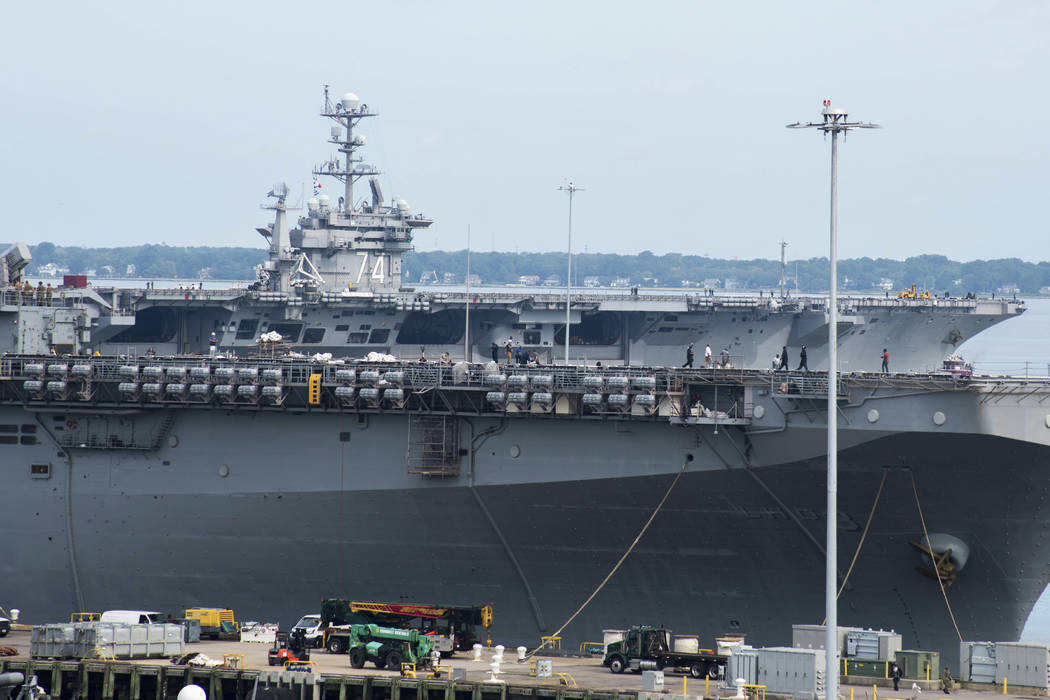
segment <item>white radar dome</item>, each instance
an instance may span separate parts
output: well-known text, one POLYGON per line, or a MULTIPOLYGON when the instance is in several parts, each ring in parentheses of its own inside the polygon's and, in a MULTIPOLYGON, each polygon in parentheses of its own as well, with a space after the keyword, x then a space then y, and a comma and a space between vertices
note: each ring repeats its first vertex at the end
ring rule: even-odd
POLYGON ((353 92, 348 92, 343 95, 341 102, 345 110, 350 111, 356 109, 359 104, 359 98, 353 92))
POLYGON ((403 199, 399 199, 397 202, 397 206, 400 211, 405 212, 409 211, 410 207, 407 201, 403 199))
POLYGON ((307 207, 310 212, 313 212, 317 210, 319 206, 319 200, 313 197, 307 200, 307 207))
POLYGON ((203 688, 194 684, 183 687, 178 693, 177 700, 207 700, 207 695, 203 688))
POLYGON ((365 145, 366 141, 365 137, 359 134, 354 137, 353 142, 355 145, 360 146, 365 145))
POLYGON ((318 198, 318 203, 322 209, 327 209, 329 206, 330 199, 328 195, 322 193, 318 198))

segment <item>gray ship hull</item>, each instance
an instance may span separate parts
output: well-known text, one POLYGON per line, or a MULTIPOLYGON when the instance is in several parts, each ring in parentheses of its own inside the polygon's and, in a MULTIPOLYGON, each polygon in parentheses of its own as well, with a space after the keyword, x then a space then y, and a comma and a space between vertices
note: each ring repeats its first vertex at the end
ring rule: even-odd
MULTIPOLYGON (((755 645, 788 643, 791 623, 819 623, 823 617, 824 435, 818 424, 764 441, 754 435, 752 469, 725 458, 741 435, 725 425, 718 434, 664 423, 473 420, 474 461, 459 476, 436 480, 406 473, 405 416, 186 411, 151 417, 172 423, 162 446, 146 451, 70 449, 67 461, 48 438, 94 417, 87 413, 31 413, 10 405, 0 410, 0 425, 39 425, 37 445, 6 445, 0 556, 4 600, 33 622, 65 619, 73 609, 143 608, 176 611, 196 605, 232 606, 241 618, 291 622, 326 597, 495 604, 497 642, 531 644, 560 625, 599 583, 638 532, 689 454, 695 457, 651 527, 615 578, 564 634, 567 643, 598 639, 602 629, 654 622, 707 637, 744 632, 755 645), (30 464, 50 464, 50 478, 30 478, 30 464)), ((885 469, 886 485, 869 534, 840 605, 840 624, 895 628, 912 648, 937 649, 954 660, 957 640, 936 583, 915 570, 921 559, 908 542, 922 537, 908 471, 914 474, 928 527, 968 542, 970 561, 948 592, 963 638, 1015 639, 1048 580, 1044 472, 1050 464, 1050 447, 980 435, 875 432, 846 429, 840 439, 840 568, 847 568, 885 469)))

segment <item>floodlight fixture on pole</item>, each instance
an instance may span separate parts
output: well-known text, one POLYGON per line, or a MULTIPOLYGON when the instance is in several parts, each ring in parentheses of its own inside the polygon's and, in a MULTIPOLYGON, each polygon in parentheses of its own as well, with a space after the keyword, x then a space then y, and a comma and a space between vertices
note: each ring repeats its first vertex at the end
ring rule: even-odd
POLYGON ((823 102, 822 122, 795 123, 787 125, 789 129, 814 128, 831 135, 830 225, 828 325, 827 456, 827 515, 825 625, 825 699, 834 700, 838 698, 837 621, 837 384, 837 190, 837 155, 838 135, 854 129, 881 128, 875 124, 849 121, 847 111, 832 107, 829 99, 823 102))
POLYGON ((568 211, 568 256, 566 290, 566 312, 565 335, 565 365, 569 364, 570 327, 571 319, 571 283, 572 261, 572 215, 574 194, 578 191, 583 191, 584 188, 578 187, 571 181, 564 186, 559 186, 558 191, 567 191, 569 204, 568 211))

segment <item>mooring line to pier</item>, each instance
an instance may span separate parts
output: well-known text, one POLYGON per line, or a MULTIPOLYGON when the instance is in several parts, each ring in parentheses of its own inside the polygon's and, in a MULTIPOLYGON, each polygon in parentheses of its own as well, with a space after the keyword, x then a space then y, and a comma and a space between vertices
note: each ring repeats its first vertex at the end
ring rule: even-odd
POLYGON ((960 642, 964 641, 963 639, 952 610, 950 603, 947 598, 945 586, 937 563, 933 559, 932 543, 929 537, 925 520, 921 506, 913 471, 910 469, 908 470, 918 512, 922 526, 926 544, 929 551, 935 574, 952 623, 960 642))
POLYGON ((848 579, 853 570, 862 548, 869 530, 886 481, 888 470, 884 468, 878 489, 866 523, 851 562, 846 572, 841 585, 835 599, 841 596, 846 587, 848 579))
MULTIPOLYGON (((842 594, 846 589, 849 577, 853 570, 869 531, 875 512, 883 491, 888 472, 888 469, 884 467, 881 480, 866 523, 851 562, 843 578, 839 589, 836 595, 836 601, 840 598, 842 594)), ((822 625, 828 623, 826 618, 822 621, 822 625)))
POLYGON ((82 611, 86 609, 81 587, 75 549, 74 527, 73 520, 73 486, 74 462, 71 448, 62 446, 46 424, 40 417, 40 413, 35 413, 34 418, 45 434, 49 436, 59 451, 65 458, 67 463, 66 510, 66 526, 65 530, 69 563, 75 601, 78 610, 82 611))
MULTIPOLYGON (((636 537, 628 548, 598 586, 579 607, 549 638, 559 637, 564 629, 579 615, 604 587, 632 552, 640 540, 644 535, 657 515, 660 511, 692 459, 691 453, 683 463, 681 468, 674 478, 661 499, 636 537)), ((543 642, 528 654, 526 658, 531 658, 543 648, 547 642, 543 642)))

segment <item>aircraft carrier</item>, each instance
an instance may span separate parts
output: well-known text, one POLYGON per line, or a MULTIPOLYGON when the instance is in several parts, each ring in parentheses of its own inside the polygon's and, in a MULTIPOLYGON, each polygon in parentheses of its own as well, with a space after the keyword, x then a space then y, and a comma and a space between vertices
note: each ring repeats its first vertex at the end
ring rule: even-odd
MULTIPOLYGON (((231 606, 243 617, 291 622, 328 595, 413 601, 493 602, 499 642, 527 644, 556 629, 603 578, 638 533, 675 478, 680 477, 642 540, 612 581, 564 634, 569 641, 595 640, 602 630, 650 621, 704 634, 745 633, 756 644, 789 643, 790 625, 822 618, 826 375, 742 370, 564 367, 498 369, 492 365, 192 359, 66 358, 5 355, 0 362, 0 447, 7 476, 0 500, 0 565, 5 603, 32 620, 62 620, 73 610, 231 606)), ((841 378, 839 562, 845 570, 879 495, 866 539, 840 603, 842 625, 891 626, 904 635, 906 646, 951 651, 957 641, 929 559, 917 548, 924 543, 921 510, 937 559, 963 637, 1013 640, 1049 579, 1045 473, 1050 455, 1047 381, 938 375, 855 374, 841 378)))
MULTIPOLYGON (((762 370, 782 345, 809 344, 810 367, 820 366, 826 302, 820 299, 634 295, 572 296, 572 364, 555 364, 565 302, 524 291, 472 296, 408 291, 400 282, 400 253, 430 220, 383 200, 373 180, 370 201, 353 205, 352 184, 375 170, 361 163, 352 126, 373 112, 350 94, 323 107, 344 158, 314 169, 345 182, 343 201, 336 206, 318 197, 293 231, 286 222, 286 187, 274 187, 271 256, 252 290, 27 290, 21 281, 29 251, 17 245, 3 257, 0 297, 0 445, 6 477, 0 493, 0 598, 31 621, 62 620, 73 610, 231 606, 243 617, 292 622, 326 597, 495 604, 500 643, 531 643, 556 629, 608 573, 667 493, 650 527, 616 576, 565 633, 566 642, 597 639, 602 629, 651 622, 706 636, 743 632, 755 644, 788 643, 791 623, 819 623, 823 615, 826 374, 762 370), (721 367, 676 369, 687 341, 732 337, 733 361, 721 367), (541 361, 527 366, 486 362, 490 347, 509 338, 541 361), (372 352, 415 357, 452 354, 450 363, 330 359, 372 352)), ((918 372, 873 375, 882 346, 892 347, 894 368, 924 369, 972 333, 1024 310, 1009 301, 843 299, 840 357, 850 363, 839 384, 839 560, 843 569, 864 541, 841 600, 840 625, 895 627, 910 648, 938 649, 952 659, 958 642, 936 579, 941 577, 963 638, 1014 639, 1049 579, 1045 470, 1050 454, 1050 388, 1045 381, 918 372)))
MULTIPOLYGON (((273 222, 257 229, 269 245, 269 258, 258 270, 258 280, 248 289, 206 290, 201 288, 149 289, 62 288, 41 299, 39 293, 5 294, 0 309, 0 351, 27 353, 175 354, 208 353, 212 341, 222 353, 253 354, 263 333, 279 333, 287 346, 306 355, 321 353, 362 358, 372 351, 414 361, 421 353, 477 361, 491 359, 493 343, 501 350, 508 342, 545 364, 565 361, 566 292, 512 288, 468 292, 408 287, 402 279, 402 254, 411 248, 414 234, 434 223, 400 199, 386 200, 379 185, 377 168, 364 162, 360 123, 377 113, 351 93, 333 101, 326 88, 321 115, 333 122, 328 141, 338 153, 312 168, 315 178, 334 178, 343 188, 336 202, 325 193, 311 198, 294 228, 289 221, 288 187, 280 182, 269 192, 273 222), (367 177, 367 196, 359 199, 355 185, 367 177)), ((708 293, 647 293, 641 290, 571 290, 569 314, 570 362, 649 366, 680 366, 691 341, 701 350, 709 343, 717 356, 725 350, 735 367, 767 368, 784 346, 796 365, 802 345, 807 347, 809 369, 827 369, 827 297, 791 295, 783 284, 779 290, 749 295, 715 295, 708 293)), ((889 349, 893 370, 935 370, 965 339, 1025 311, 1023 301, 967 298, 921 298, 841 297, 838 303, 838 357, 841 371, 878 370, 883 348, 889 349)), ((0 287, 14 283, 28 263, 29 250, 21 244, 4 255, 0 287)))

